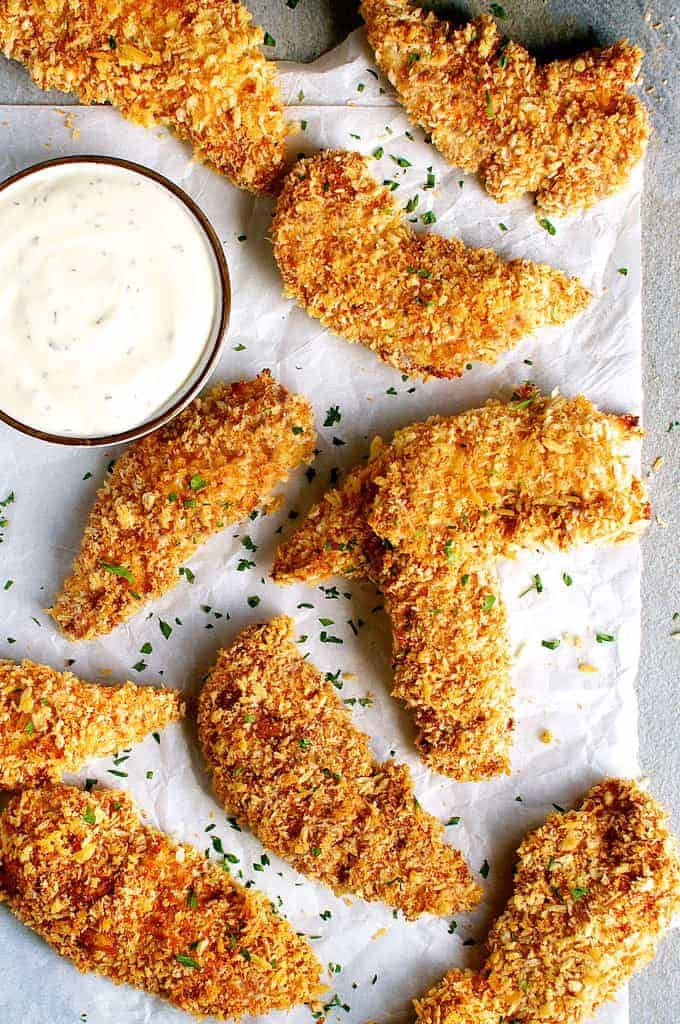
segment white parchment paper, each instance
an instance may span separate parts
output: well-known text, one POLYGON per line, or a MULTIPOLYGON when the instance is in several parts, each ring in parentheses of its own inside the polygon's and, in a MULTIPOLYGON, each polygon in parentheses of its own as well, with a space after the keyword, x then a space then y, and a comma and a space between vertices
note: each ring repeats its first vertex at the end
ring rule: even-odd
MULTIPOLYGON (((508 896, 513 851, 526 831, 541 823, 553 804, 566 807, 604 774, 637 775, 635 678, 639 647, 639 555, 637 545, 543 557, 529 553, 501 567, 516 659, 517 726, 512 776, 480 784, 458 784, 428 772, 413 751, 410 718, 390 696, 389 629, 373 588, 332 579, 323 587, 278 588, 266 578, 278 533, 290 529, 289 512, 303 513, 327 487, 334 471, 351 466, 365 450, 371 437, 440 411, 451 413, 509 393, 525 379, 570 394, 582 392, 609 411, 640 412, 640 176, 622 193, 583 215, 556 223, 554 236, 539 226, 530 200, 498 206, 473 179, 449 168, 404 114, 375 70, 361 31, 343 45, 311 66, 281 66, 290 116, 306 125, 290 142, 294 153, 335 146, 385 154, 374 166, 376 177, 398 182, 396 197, 405 204, 418 193, 417 229, 459 235, 467 244, 491 246, 504 255, 546 261, 582 278, 597 296, 588 311, 568 326, 535 334, 493 367, 474 366, 460 381, 423 383, 405 379, 366 350, 329 334, 283 297, 268 237, 272 204, 238 191, 216 174, 192 162, 189 150, 161 130, 147 131, 123 121, 113 109, 21 107, 0 107, 0 178, 41 159, 68 154, 112 154, 151 165, 184 187, 202 207, 222 238, 232 274, 233 308, 229 337, 215 378, 251 377, 266 365, 287 387, 307 394, 314 404, 320 451, 311 483, 301 471, 289 484, 281 511, 215 536, 189 563, 194 576, 105 639, 72 646, 60 636, 44 610, 70 567, 92 500, 118 450, 70 450, 38 443, 0 426, 0 500, 14 493, 0 520, 0 657, 30 657, 61 669, 68 661, 83 678, 159 682, 195 695, 217 652, 245 624, 285 612, 295 616, 303 649, 322 670, 348 673, 341 695, 353 703, 354 722, 370 734, 376 755, 409 762, 421 804, 440 818, 461 817, 447 835, 463 850, 475 874, 487 861, 486 901, 474 915, 407 923, 386 907, 339 899, 274 858, 260 871, 261 845, 246 831, 235 831, 211 795, 190 721, 113 758, 89 765, 83 776, 130 789, 152 823, 214 855, 211 838, 219 835, 225 850, 240 858, 233 872, 276 898, 295 928, 308 935, 322 963, 335 965, 328 977, 328 1022, 411 1021, 410 1001, 453 965, 475 965, 490 918, 508 896), (334 620, 325 630, 342 643, 320 643, 321 618, 334 620), (540 572, 545 589, 518 597, 540 572), (419 217, 432 208, 438 223, 425 230, 419 217), (581 660, 598 666, 596 675, 577 671, 581 660), (597 631, 615 635, 616 643, 596 643, 597 631), (563 642, 553 652, 540 644, 555 637, 563 642), (173 628, 167 640, 160 631, 160 620, 173 628), (436 188, 423 189, 431 167, 436 188), (550 744, 540 742, 544 728, 554 735, 550 744), (254 554, 243 545, 246 536, 258 547, 254 554), (257 565, 238 571, 242 557, 257 565)), ((189 1018, 146 994, 77 972, 3 910, 0 914, 0 1019, 8 1024, 172 1024, 189 1018)), ((597 1016, 598 1024, 623 1024, 628 1018, 626 993, 597 1016)), ((309 1009, 300 1007, 285 1018, 293 1024, 312 1021, 309 1009)))

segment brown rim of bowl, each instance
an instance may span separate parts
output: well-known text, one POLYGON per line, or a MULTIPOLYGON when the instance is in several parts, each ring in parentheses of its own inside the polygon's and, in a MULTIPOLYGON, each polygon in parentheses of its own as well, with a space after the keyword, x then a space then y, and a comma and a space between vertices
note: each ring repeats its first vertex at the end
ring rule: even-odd
POLYGON ((217 362, 227 329, 231 307, 231 289, 228 265, 219 238, 207 217, 190 196, 173 182, 153 169, 128 160, 98 155, 85 155, 55 158, 29 166, 0 182, 0 192, 22 179, 49 167, 72 164, 103 164, 117 166, 140 174, 163 186, 185 205, 200 225, 212 249, 217 266, 220 289, 220 313, 214 341, 206 364, 188 389, 182 393, 167 409, 140 425, 112 435, 91 437, 52 434, 18 421, 0 409, 0 421, 31 437, 52 443, 76 447, 101 447, 134 441, 164 426, 180 412, 196 397, 207 381, 217 362))

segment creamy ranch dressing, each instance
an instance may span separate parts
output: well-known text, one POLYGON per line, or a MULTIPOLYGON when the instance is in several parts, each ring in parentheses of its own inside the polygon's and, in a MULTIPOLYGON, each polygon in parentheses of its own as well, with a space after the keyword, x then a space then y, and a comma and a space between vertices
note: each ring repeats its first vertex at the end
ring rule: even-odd
POLYGON ((127 169, 104 164, 82 163, 45 168, 0 191, 0 408, 18 420, 47 432, 87 437, 116 433, 141 424, 163 408, 191 376, 214 335, 218 295, 218 279, 215 256, 200 225, 179 199, 153 180, 127 169))

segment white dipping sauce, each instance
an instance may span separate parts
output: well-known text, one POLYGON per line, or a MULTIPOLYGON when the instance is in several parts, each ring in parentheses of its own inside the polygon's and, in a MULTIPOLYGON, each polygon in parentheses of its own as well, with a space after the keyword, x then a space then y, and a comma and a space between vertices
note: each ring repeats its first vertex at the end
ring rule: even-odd
POLYGON ((91 437, 117 433, 141 424, 163 409, 193 374, 215 333, 219 290, 216 260, 204 231, 186 206, 162 185, 136 172, 106 164, 83 163, 52 167, 33 173, 0 191, 0 408, 20 422, 50 433, 91 437))

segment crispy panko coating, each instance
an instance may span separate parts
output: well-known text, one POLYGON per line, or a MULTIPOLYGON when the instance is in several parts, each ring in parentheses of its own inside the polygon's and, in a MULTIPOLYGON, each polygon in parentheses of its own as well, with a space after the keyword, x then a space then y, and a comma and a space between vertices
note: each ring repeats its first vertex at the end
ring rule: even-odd
POLYGON ((394 693, 413 709, 419 730, 417 744, 427 763, 438 771, 464 781, 486 778, 508 770, 513 721, 512 694, 505 613, 493 564, 521 548, 566 549, 585 543, 614 543, 633 537, 651 515, 644 487, 631 471, 627 449, 640 435, 635 418, 603 414, 584 398, 545 397, 527 385, 507 404, 492 399, 485 406, 450 418, 436 417, 400 430, 388 446, 376 437, 368 464, 351 471, 341 488, 327 493, 299 528, 277 551, 272 573, 278 582, 318 581, 335 574, 373 579, 383 592, 393 631, 394 693))
POLYGON ((256 192, 275 190, 283 172, 287 129, 273 63, 265 60, 259 49, 265 34, 252 24, 248 10, 235 0, 0 0, 0 49, 7 56, 26 64, 35 82, 43 89, 53 88, 76 93, 81 103, 112 103, 126 118, 143 125, 164 124, 192 146, 197 157, 210 163, 235 184, 256 192))
POLYGON ((367 737, 354 727, 331 682, 303 658, 292 638, 294 623, 283 615, 266 624, 247 628, 220 655, 201 692, 199 707, 199 736, 216 793, 228 812, 237 815, 251 827, 262 843, 302 872, 329 885, 336 894, 356 894, 367 900, 383 900, 412 918, 428 912, 441 915, 473 909, 481 895, 460 853, 445 843, 443 826, 416 803, 408 766, 374 760, 367 737))
POLYGON ((459 239, 413 233, 391 191, 373 178, 368 159, 355 152, 329 151, 299 162, 286 177, 272 227, 275 256, 284 280, 285 293, 335 333, 370 347, 385 361, 405 373, 429 377, 458 377, 472 359, 491 363, 538 327, 565 323, 588 305, 592 295, 580 282, 548 266, 525 260, 505 261, 490 249, 469 249, 459 239))
POLYGON ((583 1024, 654 956, 657 946, 680 907, 680 870, 675 843, 666 826, 667 816, 655 800, 633 782, 611 779, 591 788, 579 810, 549 816, 546 824, 528 836, 519 848, 513 894, 503 914, 495 921, 486 944, 487 957, 479 972, 452 970, 435 988, 415 1003, 419 1024, 496 1024, 500 1021, 525 1024, 583 1024))
POLYGON ((78 771, 87 760, 108 755, 140 741, 148 734, 182 718, 185 713, 185 706, 179 695, 169 690, 126 683, 120 686, 106 686, 85 682, 68 672, 59 672, 47 666, 24 659, 21 663, 5 660, 0 661, 0 789, 16 789, 58 781, 63 773, 78 771))
POLYGON ((137 442, 120 457, 109 477, 97 496, 73 570, 50 610, 64 635, 75 641, 106 634, 177 583, 185 561, 216 531, 246 518, 295 467, 312 458, 315 439, 311 406, 303 397, 289 393, 265 371, 256 380, 219 385, 193 403, 167 426, 137 442))
POLYGON ((503 203, 532 191, 541 210, 559 215, 590 206, 624 185, 645 150, 650 128, 646 107, 626 89, 637 78, 644 53, 626 41, 540 66, 525 49, 502 35, 492 18, 485 14, 459 29, 421 8, 415 0, 362 0, 361 9, 378 65, 393 84, 410 117, 430 134, 435 145, 452 164, 472 173, 478 171, 491 197, 503 203))
POLYGON ((225 871, 189 845, 179 845, 162 833, 141 823, 130 796, 120 791, 98 790, 88 793, 63 785, 15 795, 0 818, 0 895, 15 915, 82 971, 103 974, 115 982, 130 984, 167 1000, 189 1013, 223 1019, 287 1008, 316 997, 321 967, 306 941, 296 935, 288 923, 273 912, 266 898, 235 883, 225 871))

